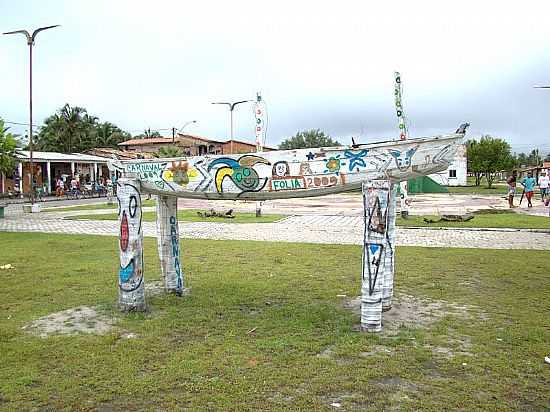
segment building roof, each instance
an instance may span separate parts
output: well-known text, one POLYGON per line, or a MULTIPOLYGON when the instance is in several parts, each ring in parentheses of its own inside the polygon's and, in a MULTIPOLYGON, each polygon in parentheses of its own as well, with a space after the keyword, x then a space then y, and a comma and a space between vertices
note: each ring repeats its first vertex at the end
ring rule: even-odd
MULTIPOLYGON (((33 160, 36 161, 64 162, 68 162, 93 163, 93 162, 106 163, 107 159, 103 157, 95 156, 87 154, 74 153, 70 154, 61 153, 53 152, 45 152, 33 151, 33 160)), ((16 157, 21 160, 30 160, 30 151, 19 151, 16 157)))
MULTIPOLYGON (((154 138, 132 139, 119 143, 118 146, 139 146, 159 144, 172 144, 173 142, 172 138, 164 137, 154 138)), ((228 144, 232 141, 230 140, 225 141, 215 140, 195 135, 185 134, 181 134, 179 132, 175 139, 175 143, 181 142, 181 139, 190 139, 199 140, 206 143, 217 144, 228 144)), ((247 142, 239 140, 233 139, 233 142, 242 144, 250 146, 255 148, 255 143, 247 142)), ((276 149, 266 146, 265 147, 266 149, 271 150, 276 150, 276 149)))
POLYGON ((87 150, 87 154, 111 159, 114 157, 118 159, 124 160, 128 160, 144 158, 151 158, 155 157, 150 153, 146 152, 134 152, 121 150, 110 148, 95 148, 88 151, 87 150))
POLYGON ((156 138, 131 139, 120 143, 119 142, 118 146, 139 145, 143 145, 158 144, 172 143, 172 138, 160 137, 156 138))

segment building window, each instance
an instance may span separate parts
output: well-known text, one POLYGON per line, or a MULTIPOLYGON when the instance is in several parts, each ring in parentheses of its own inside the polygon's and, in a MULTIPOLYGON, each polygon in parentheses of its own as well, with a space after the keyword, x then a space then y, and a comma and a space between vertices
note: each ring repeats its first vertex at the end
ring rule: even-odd
POLYGON ((449 169, 449 178, 454 178, 458 177, 456 175, 456 170, 452 169, 449 169))

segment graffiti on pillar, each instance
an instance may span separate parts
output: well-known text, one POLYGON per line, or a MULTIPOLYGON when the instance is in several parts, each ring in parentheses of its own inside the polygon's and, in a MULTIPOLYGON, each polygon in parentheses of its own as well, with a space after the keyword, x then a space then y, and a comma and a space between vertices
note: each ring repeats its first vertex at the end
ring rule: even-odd
POLYGON ((183 278, 180 263, 179 233, 178 232, 178 224, 177 220, 175 216, 170 216, 170 232, 171 246, 172 256, 174 264, 174 268, 177 281, 176 290, 181 291, 183 287, 183 278))
POLYGON ((383 260, 385 255, 385 245, 381 243, 366 243, 366 259, 368 263, 367 267, 368 271, 368 276, 366 280, 363 272, 363 281, 368 280, 368 285, 369 295, 372 295, 379 275, 381 266, 383 266, 384 262, 383 260))
POLYGON ((142 286, 143 280, 143 260, 142 229, 142 222, 141 199, 139 191, 136 187, 130 184, 123 184, 117 183, 117 196, 119 204, 119 219, 120 223, 119 242, 120 254, 119 285, 120 289, 125 292, 133 292, 142 286))

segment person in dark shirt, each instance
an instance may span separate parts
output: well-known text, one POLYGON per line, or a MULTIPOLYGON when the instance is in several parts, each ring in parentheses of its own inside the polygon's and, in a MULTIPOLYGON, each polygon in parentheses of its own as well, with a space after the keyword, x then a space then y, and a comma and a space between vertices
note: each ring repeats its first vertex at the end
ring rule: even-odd
POLYGON ((514 208, 513 201, 516 189, 517 173, 515 169, 512 173, 512 175, 508 177, 507 181, 508 187, 508 200, 509 206, 510 208, 514 208))

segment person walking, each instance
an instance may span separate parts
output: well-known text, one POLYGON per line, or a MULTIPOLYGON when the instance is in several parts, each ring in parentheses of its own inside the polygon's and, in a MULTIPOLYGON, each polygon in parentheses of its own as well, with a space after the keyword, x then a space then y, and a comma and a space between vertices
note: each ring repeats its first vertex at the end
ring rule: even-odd
POLYGON ((538 183, 541 195, 541 198, 542 202, 545 202, 546 197, 550 196, 549 195, 550 179, 548 175, 549 174, 542 171, 538 179, 538 183))
POLYGON ((520 182, 524 187, 525 195, 527 199, 528 203, 528 207, 532 207, 532 199, 534 195, 534 190, 536 182, 533 176, 531 171, 529 171, 526 177, 523 178, 520 182))
POLYGON ((509 208, 514 208, 513 201, 516 190, 517 173, 517 169, 512 172, 512 175, 508 177, 507 181, 508 187, 508 198, 509 208))

